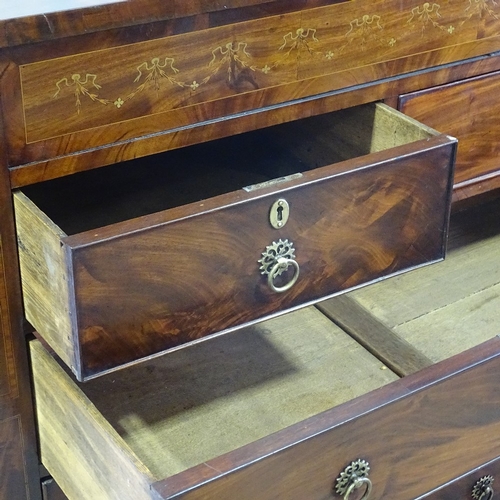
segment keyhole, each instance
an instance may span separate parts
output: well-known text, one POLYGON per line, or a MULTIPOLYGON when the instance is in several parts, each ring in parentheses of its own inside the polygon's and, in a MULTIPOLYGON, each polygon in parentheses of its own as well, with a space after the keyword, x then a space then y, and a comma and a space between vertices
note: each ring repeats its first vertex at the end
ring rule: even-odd
POLYGON ((282 222, 283 218, 283 206, 279 205, 277 208, 277 218, 278 222, 282 222))
POLYGON ((269 216, 270 222, 273 228, 278 229, 284 227, 288 220, 289 216, 289 206, 288 202, 284 199, 277 199, 273 204, 270 209, 269 216))

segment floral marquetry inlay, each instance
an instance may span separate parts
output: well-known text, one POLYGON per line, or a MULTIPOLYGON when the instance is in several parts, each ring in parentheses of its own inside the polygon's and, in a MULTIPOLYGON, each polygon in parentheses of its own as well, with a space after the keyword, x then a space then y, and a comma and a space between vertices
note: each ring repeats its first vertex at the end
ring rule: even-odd
MULTIPOLYGON (((450 46, 478 41, 479 37, 493 37, 500 33, 500 7, 495 0, 444 0, 440 2, 356 0, 329 6, 153 40, 25 65, 21 67, 21 74, 27 143, 108 124, 236 97, 242 94, 270 90, 277 87, 302 89, 301 83, 367 66, 405 58, 428 51, 438 51, 450 46), (47 119, 47 113, 54 116, 54 120, 47 119)), ((317 85, 316 93, 335 89, 335 78, 317 85)), ((295 99, 307 94, 306 90, 293 93, 295 99)), ((421 69, 417 65, 404 70, 421 69)))
POLYGON ((491 16, 498 20, 498 8, 496 12, 494 10, 498 5, 497 1, 493 0, 468 0, 469 4, 465 12, 468 16, 468 20, 469 19, 475 16, 481 17, 486 16, 491 16))
POLYGON ((95 91, 101 89, 100 85, 96 83, 97 76, 93 74, 87 74, 83 77, 77 73, 68 78, 63 78, 56 83, 57 90, 54 95, 54 98, 58 97, 62 90, 69 89, 74 94, 76 102, 75 102, 77 114, 80 113, 82 104, 81 99, 83 97, 87 97, 92 101, 101 103, 102 104, 107 104, 111 101, 99 98, 95 91))
POLYGON ((445 28, 441 23, 442 17, 439 11, 441 7, 438 3, 427 3, 427 2, 420 6, 413 8, 411 12, 411 16, 408 21, 408 25, 417 24, 422 28, 422 33, 426 28, 431 27, 438 28, 444 30, 445 28))

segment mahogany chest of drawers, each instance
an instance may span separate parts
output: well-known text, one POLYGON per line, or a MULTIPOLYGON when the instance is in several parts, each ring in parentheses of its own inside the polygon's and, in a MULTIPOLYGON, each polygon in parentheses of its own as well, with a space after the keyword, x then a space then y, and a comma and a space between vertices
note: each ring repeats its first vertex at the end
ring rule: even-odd
MULTIPOLYGON (((38 458, 69 498, 301 499, 352 498, 455 498, 498 469, 500 433, 498 378, 500 345, 492 326, 490 340, 438 362, 404 339, 370 311, 371 341, 359 337, 351 321, 341 321, 361 285, 376 291, 382 279, 387 285, 443 266, 452 200, 457 213, 477 195, 492 197, 498 185, 496 112, 500 41, 500 7, 492 1, 453 0, 437 3, 351 0, 187 2, 150 0, 132 0, 25 16, 0 19, 1 159, 1 314, 5 364, 0 365, 5 406, 0 415, 12 465, 1 464, 10 480, 0 490, 2 498, 38 498, 38 458)), ((357 324, 365 318, 362 307, 351 318, 357 324)), ((451 286, 461 276, 445 275, 451 286)))

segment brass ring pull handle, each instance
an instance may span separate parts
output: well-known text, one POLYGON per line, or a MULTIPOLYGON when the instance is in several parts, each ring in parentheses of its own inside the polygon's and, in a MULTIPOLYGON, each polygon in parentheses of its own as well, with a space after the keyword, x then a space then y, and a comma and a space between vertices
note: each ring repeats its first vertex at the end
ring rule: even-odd
POLYGON ((369 500, 372 490, 372 483, 368 476, 370 469, 369 463, 367 461, 358 459, 346 467, 336 480, 335 493, 342 496, 344 500, 349 500, 350 496, 354 491, 364 487, 365 489, 363 495, 360 500, 369 500))
POLYGON ((293 259, 289 259, 282 257, 277 259, 275 264, 272 268, 268 275, 268 284, 271 289, 275 292, 280 293, 284 292, 288 290, 294 285, 297 280, 299 276, 300 271, 299 264, 293 259), (275 277, 279 275, 287 269, 290 265, 294 267, 294 273, 292 277, 285 285, 281 286, 276 286, 274 282, 275 277))
POLYGON ((279 293, 289 290, 296 282, 299 276, 300 270, 299 265, 295 259, 295 250, 292 242, 287 239, 283 240, 279 239, 266 247, 266 248, 258 262, 261 264, 260 269, 262 275, 267 275, 267 282, 272 291, 279 293), (291 265, 293 268, 293 274, 289 280, 283 285, 277 285, 275 280, 286 271, 291 265))
POLYGON ((475 500, 492 500, 494 496, 494 492, 492 486, 494 480, 493 476, 489 475, 483 477, 477 481, 473 488, 472 493, 472 498, 475 500))
POLYGON ((372 482, 366 477, 356 477, 349 486, 346 491, 344 496, 344 500, 348 500, 352 492, 364 486, 366 488, 364 493, 360 500, 369 500, 372 490, 372 482))
POLYGON ((371 494, 372 489, 372 485, 371 480, 367 477, 359 478, 355 477, 349 486, 344 496, 344 500, 348 500, 352 492, 364 486, 366 488, 364 493, 360 500, 368 500, 371 494))

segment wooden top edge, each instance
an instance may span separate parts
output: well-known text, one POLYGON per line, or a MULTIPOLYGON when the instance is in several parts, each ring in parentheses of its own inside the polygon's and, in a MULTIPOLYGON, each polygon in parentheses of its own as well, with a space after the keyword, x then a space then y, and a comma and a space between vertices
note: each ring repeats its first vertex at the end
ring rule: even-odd
MULTIPOLYGON (((349 0, 224 0, 164 0, 54 0, 37 7, 38 2, 34 0, 32 8, 24 4, 0 5, 0 48, 11 47, 112 29, 117 29, 137 25, 200 16, 214 16, 208 24, 219 25, 272 15, 278 15, 303 9, 351 1, 349 0)), ((194 21, 193 26, 199 25, 194 21)))
POLYGON ((393 162, 395 158, 401 159, 416 154, 423 154, 436 148, 457 144, 457 139, 442 134, 428 138, 350 159, 331 164, 301 173, 301 177, 293 177, 277 184, 271 183, 260 189, 247 191, 243 188, 199 201, 130 219, 99 228, 94 228, 80 233, 68 235, 62 239, 64 243, 71 252, 92 245, 106 243, 112 239, 125 237, 137 232, 150 230, 156 227, 177 222, 192 217, 206 214, 238 204, 265 197, 274 197, 278 184, 281 194, 293 189, 302 188, 314 183, 326 181, 339 176, 355 174, 367 168, 376 168, 381 165, 393 162))

